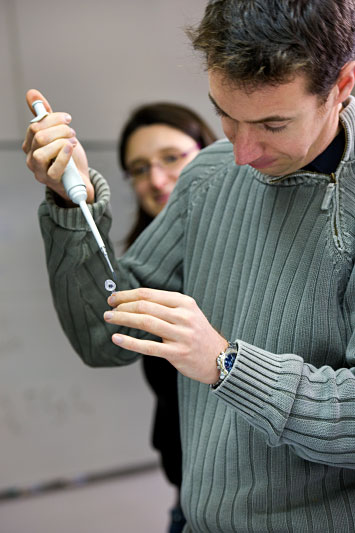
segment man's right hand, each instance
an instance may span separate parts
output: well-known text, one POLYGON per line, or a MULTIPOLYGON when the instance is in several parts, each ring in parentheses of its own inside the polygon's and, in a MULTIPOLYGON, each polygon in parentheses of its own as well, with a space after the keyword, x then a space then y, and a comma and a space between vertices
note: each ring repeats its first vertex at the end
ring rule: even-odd
POLYGON ((31 123, 27 130, 22 147, 27 156, 27 165, 34 174, 36 179, 50 188, 63 198, 68 207, 73 205, 67 195, 61 182, 61 178, 71 156, 74 160, 87 189, 87 203, 94 203, 94 189, 89 178, 88 164, 85 152, 76 137, 75 131, 70 127, 71 117, 68 113, 60 112, 53 112, 48 102, 39 91, 32 89, 27 92, 26 97, 28 105, 33 113, 32 103, 36 100, 42 100, 49 114, 38 122, 31 123))

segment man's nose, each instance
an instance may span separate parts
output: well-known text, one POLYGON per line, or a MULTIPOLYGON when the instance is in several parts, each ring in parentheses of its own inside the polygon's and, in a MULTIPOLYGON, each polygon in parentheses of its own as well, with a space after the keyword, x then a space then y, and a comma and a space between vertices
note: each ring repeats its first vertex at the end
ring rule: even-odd
POLYGON ((263 150, 262 145, 258 137, 258 133, 248 126, 238 125, 234 131, 233 140, 232 139, 234 150, 235 160, 238 165, 243 165, 251 163, 259 158, 263 155, 263 150))

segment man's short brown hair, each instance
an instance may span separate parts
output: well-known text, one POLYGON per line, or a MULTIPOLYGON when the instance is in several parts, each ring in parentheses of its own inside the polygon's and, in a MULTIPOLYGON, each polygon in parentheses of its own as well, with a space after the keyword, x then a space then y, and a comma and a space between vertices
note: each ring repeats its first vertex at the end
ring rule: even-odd
POLYGON ((355 0, 212 0, 208 5, 201 23, 195 28, 189 28, 187 32, 195 49, 204 52, 207 69, 221 69, 227 80, 235 84, 255 88, 264 84, 279 84, 292 80, 295 75, 301 72, 307 76, 309 93, 326 97, 338 78, 341 68, 354 57, 355 41, 355 0))

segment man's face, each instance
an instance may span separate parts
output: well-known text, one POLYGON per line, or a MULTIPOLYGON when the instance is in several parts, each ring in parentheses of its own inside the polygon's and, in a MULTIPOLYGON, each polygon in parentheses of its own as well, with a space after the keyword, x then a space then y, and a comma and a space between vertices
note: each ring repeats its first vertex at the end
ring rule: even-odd
POLYGON ((292 82, 274 86, 265 86, 249 92, 245 89, 237 88, 227 81, 221 72, 209 71, 210 97, 221 119, 224 133, 233 145, 235 160, 238 165, 249 165, 266 174, 273 176, 282 176, 293 172, 308 164, 326 148, 336 135, 339 123, 339 114, 341 106, 335 101, 336 89, 332 90, 326 102, 321 105, 318 97, 307 92, 305 78, 299 74, 292 82))

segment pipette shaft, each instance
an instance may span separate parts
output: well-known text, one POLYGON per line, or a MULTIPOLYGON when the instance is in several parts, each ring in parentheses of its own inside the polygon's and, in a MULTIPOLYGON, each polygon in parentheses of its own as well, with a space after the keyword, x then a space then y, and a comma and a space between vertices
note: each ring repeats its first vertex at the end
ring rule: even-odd
MULTIPOLYGON (((86 187, 84 183, 72 157, 71 157, 65 170, 62 177, 62 182, 66 192, 71 201, 79 205, 97 243, 100 250, 103 255, 114 278, 117 282, 117 277, 114 271, 111 263, 104 243, 89 209, 86 203, 87 197, 86 187)), ((32 105, 37 117, 31 121, 34 122, 42 120, 48 113, 42 101, 37 99, 32 105)))
POLYGON ((111 263, 104 243, 92 216, 86 203, 83 199, 79 205, 93 234, 96 241, 98 245, 100 250, 105 258, 110 270, 117 282, 117 278, 111 263))

